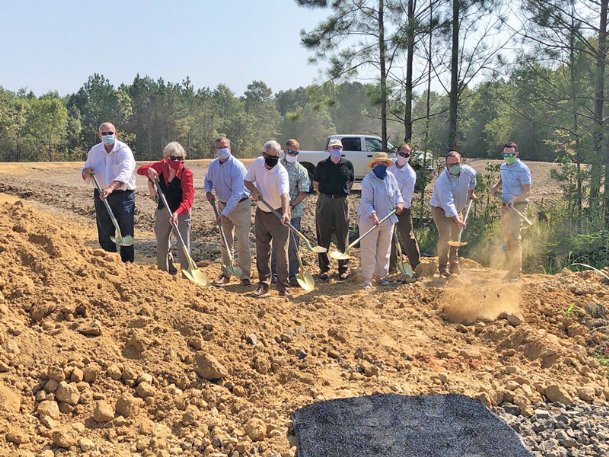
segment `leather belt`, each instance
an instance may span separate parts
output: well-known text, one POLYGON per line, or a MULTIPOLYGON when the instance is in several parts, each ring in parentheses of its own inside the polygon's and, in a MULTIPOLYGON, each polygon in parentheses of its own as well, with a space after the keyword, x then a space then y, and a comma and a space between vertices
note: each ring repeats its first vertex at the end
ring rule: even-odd
MULTIPOLYGON (((244 201, 249 199, 250 198, 246 196, 246 197, 241 198, 238 203, 240 203, 244 201)), ((224 205, 226 205, 226 202, 219 201, 224 205)))
POLYGON ((333 199, 346 198, 347 196, 348 195, 332 194, 328 194, 322 193, 321 195, 325 196, 327 198, 333 199))

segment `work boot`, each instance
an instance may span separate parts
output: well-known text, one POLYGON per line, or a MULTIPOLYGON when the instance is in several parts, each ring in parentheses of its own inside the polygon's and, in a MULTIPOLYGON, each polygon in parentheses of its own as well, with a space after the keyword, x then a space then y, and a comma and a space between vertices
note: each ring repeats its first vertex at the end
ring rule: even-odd
POLYGON ((227 276, 223 274, 221 274, 214 282, 213 284, 216 286, 223 286, 229 283, 230 282, 230 278, 227 276))
POLYGON ((260 282, 262 283, 259 283, 256 289, 253 293, 253 296, 258 298, 265 297, 269 295, 269 286, 265 283, 260 282))
POLYGON ((289 278, 289 281, 290 287, 299 287, 299 284, 295 276, 293 276, 289 278))
POLYGON ((441 277, 445 278, 449 278, 451 275, 451 274, 446 266, 442 266, 440 267, 439 268, 439 273, 441 277))

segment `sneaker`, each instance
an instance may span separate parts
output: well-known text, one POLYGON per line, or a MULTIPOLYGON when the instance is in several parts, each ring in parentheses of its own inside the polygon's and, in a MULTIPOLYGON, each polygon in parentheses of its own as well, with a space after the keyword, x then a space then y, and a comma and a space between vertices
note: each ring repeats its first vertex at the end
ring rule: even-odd
POLYGON ((251 294, 255 297, 259 298, 269 296, 269 287, 267 284, 263 283, 259 283, 255 291, 251 294))
POLYGON ((248 278, 242 278, 240 282, 241 286, 247 287, 251 287, 252 284, 250 279, 248 278))
POLYGON ((279 290, 278 293, 280 297, 289 298, 293 297, 292 296, 292 295, 289 290, 289 289, 286 288, 286 289, 279 290))
POLYGON ((364 281, 362 286, 364 290, 365 289, 371 289, 372 287, 372 283, 369 281, 364 281))
POLYGON ((230 278, 227 276, 223 274, 221 274, 214 282, 213 284, 216 286, 223 286, 229 283, 230 282, 230 278))
POLYGON ((389 280, 386 278, 380 278, 378 281, 378 285, 381 286, 389 286, 391 284, 389 280))
POLYGON ((343 272, 338 275, 339 280, 344 280, 348 279, 349 275, 349 273, 347 272, 343 272))
POLYGON ((299 284, 296 278, 297 277, 290 277, 289 279, 289 283, 290 287, 299 287, 299 284))
POLYGON ((329 275, 328 272, 321 272, 318 277, 319 277, 320 281, 321 280, 327 281, 329 279, 329 275))
POLYGON ((271 284, 276 284, 278 280, 278 279, 277 275, 272 275, 271 282, 271 284))

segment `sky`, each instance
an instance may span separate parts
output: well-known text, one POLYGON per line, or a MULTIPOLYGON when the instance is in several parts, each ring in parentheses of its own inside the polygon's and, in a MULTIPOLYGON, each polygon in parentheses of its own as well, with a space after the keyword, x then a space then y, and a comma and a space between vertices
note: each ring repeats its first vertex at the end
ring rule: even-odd
POLYGON ((263 80, 274 92, 311 84, 324 67, 309 64, 307 59, 313 55, 300 45, 300 30, 309 31, 328 15, 329 10, 312 10, 298 7, 293 0, 146 0, 101 1, 77 0, 0 0, 0 21, 3 39, 3 64, 0 70, 0 86, 13 91, 25 88, 39 95, 56 90, 61 95, 76 92, 93 73, 102 73, 114 86, 132 82, 137 73, 178 83, 189 76, 195 88, 216 86, 223 82, 239 96, 253 80, 263 80))

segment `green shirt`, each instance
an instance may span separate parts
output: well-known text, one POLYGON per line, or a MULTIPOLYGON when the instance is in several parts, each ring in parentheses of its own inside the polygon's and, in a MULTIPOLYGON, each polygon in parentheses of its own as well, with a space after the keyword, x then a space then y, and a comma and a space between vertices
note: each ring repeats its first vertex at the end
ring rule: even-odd
MULTIPOLYGON (((300 192, 304 192, 308 193, 310 189, 310 182, 307 169, 298 162, 291 163, 282 158, 281 164, 287 169, 289 180, 289 190, 290 202, 294 201, 300 192)), ((291 218, 301 217, 303 212, 303 203, 301 202, 291 210, 291 218)))

